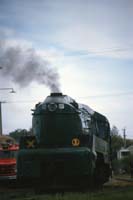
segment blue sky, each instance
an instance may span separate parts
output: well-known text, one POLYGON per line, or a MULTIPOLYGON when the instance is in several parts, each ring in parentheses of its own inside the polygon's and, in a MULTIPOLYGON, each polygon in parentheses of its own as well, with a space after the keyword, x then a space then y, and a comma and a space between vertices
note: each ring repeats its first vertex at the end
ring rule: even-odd
MULTIPOLYGON (((60 86, 62 92, 71 96, 81 103, 86 103, 95 110, 106 115, 112 125, 116 125, 122 135, 122 129, 126 126, 126 133, 128 138, 133 138, 133 122, 132 118, 133 108, 133 48, 133 27, 132 23, 133 15, 133 1, 131 0, 52 0, 0 0, 0 38, 1 44, 0 48, 3 48, 3 40, 6 48, 15 48, 19 47, 22 51, 22 64, 28 48, 31 49, 42 59, 49 63, 50 68, 57 71, 60 77, 60 86)), ((5 91, 0 91, 0 95, 1 101, 6 101, 11 103, 2 104, 3 126, 4 134, 19 128, 31 128, 31 110, 38 101, 42 101, 50 93, 50 89, 46 85, 33 80, 24 87, 20 87, 18 83, 14 81, 16 77, 13 77, 13 72, 3 76, 4 65, 2 70, 0 70, 1 76, 0 83, 0 87, 14 87, 18 93, 12 95, 5 91), (13 112, 15 116, 12 118, 13 112)), ((23 71, 23 65, 19 63, 18 69, 23 71)), ((10 68, 12 69, 12 64, 10 68)))

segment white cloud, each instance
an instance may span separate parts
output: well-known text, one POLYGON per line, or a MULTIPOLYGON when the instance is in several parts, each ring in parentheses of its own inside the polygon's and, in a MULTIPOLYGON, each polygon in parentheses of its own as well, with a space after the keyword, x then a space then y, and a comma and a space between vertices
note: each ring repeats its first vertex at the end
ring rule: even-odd
POLYGON ((15 33, 15 30, 11 29, 12 28, 4 27, 0 26, 0 36, 1 38, 10 37, 15 33))
MULTIPOLYGON (((132 6, 132 1, 110 1, 110 2, 88 1, 84 0, 83 2, 74 0, 70 1, 46 1, 25 1, 21 2, 15 1, 11 4, 7 5, 7 13, 1 13, 1 16, 6 16, 7 22, 11 17, 14 22, 14 34, 16 37, 22 35, 25 37, 29 37, 29 39, 33 39, 33 42, 38 42, 38 44, 42 45, 46 43, 58 44, 68 50, 74 50, 87 51, 88 55, 103 56, 115 58, 133 58, 133 27, 131 23, 131 19, 133 18, 132 6), (17 28, 17 24, 21 24, 19 31, 17 28)), ((4 27, 9 30, 4 31, 6 32, 10 32, 9 28, 4 27)), ((6 2, 5 5, 6 8, 6 2)))

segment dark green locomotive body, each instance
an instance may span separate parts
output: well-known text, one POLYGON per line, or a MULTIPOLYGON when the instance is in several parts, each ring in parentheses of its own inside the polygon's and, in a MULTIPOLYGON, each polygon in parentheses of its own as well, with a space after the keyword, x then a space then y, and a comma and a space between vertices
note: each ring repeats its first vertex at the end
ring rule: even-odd
POLYGON ((60 93, 52 93, 50 97, 49 95, 44 102, 37 104, 35 109, 33 113, 33 131, 34 135, 25 137, 21 139, 20 146, 20 150, 18 156, 18 180, 27 180, 31 179, 42 180, 47 183, 50 182, 51 184, 56 180, 55 182, 68 180, 71 184, 75 179, 76 181, 82 178, 86 179, 91 182, 93 180, 97 181, 101 184, 108 180, 110 173, 110 137, 109 124, 106 118, 102 115, 94 111, 87 106, 86 105, 78 104, 71 98, 67 96, 60 93))

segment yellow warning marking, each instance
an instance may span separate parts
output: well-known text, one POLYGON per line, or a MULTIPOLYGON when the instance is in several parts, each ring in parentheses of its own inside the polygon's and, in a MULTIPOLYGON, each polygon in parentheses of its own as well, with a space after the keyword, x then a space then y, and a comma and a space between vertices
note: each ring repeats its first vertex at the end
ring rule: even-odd
POLYGON ((27 148, 34 148, 35 146, 35 140, 28 140, 26 141, 27 145, 27 148))

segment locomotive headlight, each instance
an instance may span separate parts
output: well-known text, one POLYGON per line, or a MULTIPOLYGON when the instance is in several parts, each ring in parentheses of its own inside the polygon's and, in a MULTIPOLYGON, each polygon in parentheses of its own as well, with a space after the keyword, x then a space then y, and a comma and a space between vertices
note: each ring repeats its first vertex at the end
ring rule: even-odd
POLYGON ((52 112, 56 110, 57 108, 57 104, 53 103, 50 103, 48 106, 48 110, 52 112))

